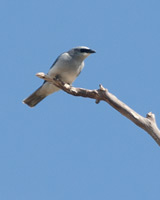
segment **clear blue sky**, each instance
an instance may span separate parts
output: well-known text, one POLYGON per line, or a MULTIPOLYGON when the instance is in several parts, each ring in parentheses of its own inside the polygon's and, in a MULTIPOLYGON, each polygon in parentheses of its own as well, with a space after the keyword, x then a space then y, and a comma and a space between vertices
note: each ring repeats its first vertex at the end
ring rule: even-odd
POLYGON ((144 116, 150 111, 156 114, 157 123, 160 127, 160 0, 97 0, 91 1, 83 0, 79 1, 71 0, 49 0, 45 1, 39 0, 0 0, 0 7, 0 58, 1 72, 0 131, 0 200, 7 200, 54 200, 95 200, 100 199, 147 200, 159 198, 160 182, 160 149, 153 139, 146 133, 105 103, 95 104, 94 100, 71 96, 61 91, 48 97, 33 109, 22 104, 22 100, 40 86, 43 81, 34 75, 38 72, 47 72, 51 65, 59 54, 76 46, 84 45, 96 50, 97 53, 87 58, 85 62, 85 68, 73 85, 90 89, 97 89, 100 83, 121 100, 144 116))

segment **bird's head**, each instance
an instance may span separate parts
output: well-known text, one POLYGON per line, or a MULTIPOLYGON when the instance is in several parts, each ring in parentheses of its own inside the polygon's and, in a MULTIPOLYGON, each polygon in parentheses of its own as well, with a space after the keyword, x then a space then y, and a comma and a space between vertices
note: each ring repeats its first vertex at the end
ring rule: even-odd
POLYGON ((83 60, 91 54, 94 53, 95 53, 97 52, 87 47, 83 46, 79 46, 79 47, 74 48, 67 52, 73 57, 77 57, 75 58, 83 60))

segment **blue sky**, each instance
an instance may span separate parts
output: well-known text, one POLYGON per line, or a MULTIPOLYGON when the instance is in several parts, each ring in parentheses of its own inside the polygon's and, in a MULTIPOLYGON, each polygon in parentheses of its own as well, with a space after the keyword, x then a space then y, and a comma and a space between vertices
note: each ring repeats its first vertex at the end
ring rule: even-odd
POLYGON ((76 46, 84 45, 96 50, 96 54, 92 55, 86 59, 83 71, 73 85, 90 89, 97 89, 100 83, 120 99, 144 117, 151 110, 156 116, 157 124, 160 125, 160 99, 159 90, 160 58, 160 0, 146 0, 97 0, 93 1, 53 0, 44 1, 40 0, 14 0, 0 0, 0 19, 1 23, 0 40, 1 88, 0 119, 1 123, 0 144, 0 199, 5 200, 42 200, 46 199, 65 200, 95 200, 100 199, 147 200, 159 198, 160 162, 159 156, 160 148, 150 136, 104 102, 97 105, 94 100, 71 96, 61 91, 48 97, 33 109, 22 104, 22 100, 30 94, 44 82, 34 75, 38 72, 47 72, 54 61, 59 54, 76 46))

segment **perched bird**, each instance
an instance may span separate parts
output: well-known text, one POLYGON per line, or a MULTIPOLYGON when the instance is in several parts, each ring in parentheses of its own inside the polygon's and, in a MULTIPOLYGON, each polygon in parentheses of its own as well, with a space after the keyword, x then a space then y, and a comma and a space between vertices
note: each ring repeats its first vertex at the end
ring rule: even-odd
MULTIPOLYGON (((80 46, 72 49, 67 52, 61 54, 55 61, 51 67, 48 73, 48 75, 52 78, 58 77, 62 81, 67 83, 70 84, 75 80, 82 70, 84 66, 84 59, 90 55, 90 54, 95 53, 95 51, 89 48, 84 46, 80 46)), ((49 95, 61 89, 48 82, 44 81, 44 83, 32 94, 27 98, 23 100, 23 103, 27 104, 28 106, 33 107, 39 103, 42 100, 49 95)))

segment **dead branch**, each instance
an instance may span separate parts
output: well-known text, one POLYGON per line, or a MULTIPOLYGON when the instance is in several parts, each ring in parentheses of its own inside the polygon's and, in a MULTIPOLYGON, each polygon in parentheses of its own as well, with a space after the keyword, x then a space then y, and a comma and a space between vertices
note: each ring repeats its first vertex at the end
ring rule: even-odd
POLYGON ((160 131, 157 126, 154 114, 150 112, 144 117, 137 113, 136 112, 121 101, 115 96, 113 94, 109 93, 107 89, 106 89, 101 85, 100 84, 100 88, 96 90, 91 90, 80 88, 76 88, 58 79, 53 79, 51 78, 47 75, 41 72, 42 73, 37 73, 36 76, 49 82, 55 85, 61 89, 69 94, 76 96, 78 96, 95 99, 97 104, 102 100, 108 103, 109 104, 119 112, 123 115, 129 119, 138 126, 143 129, 156 141, 159 146, 160 144, 160 131))

